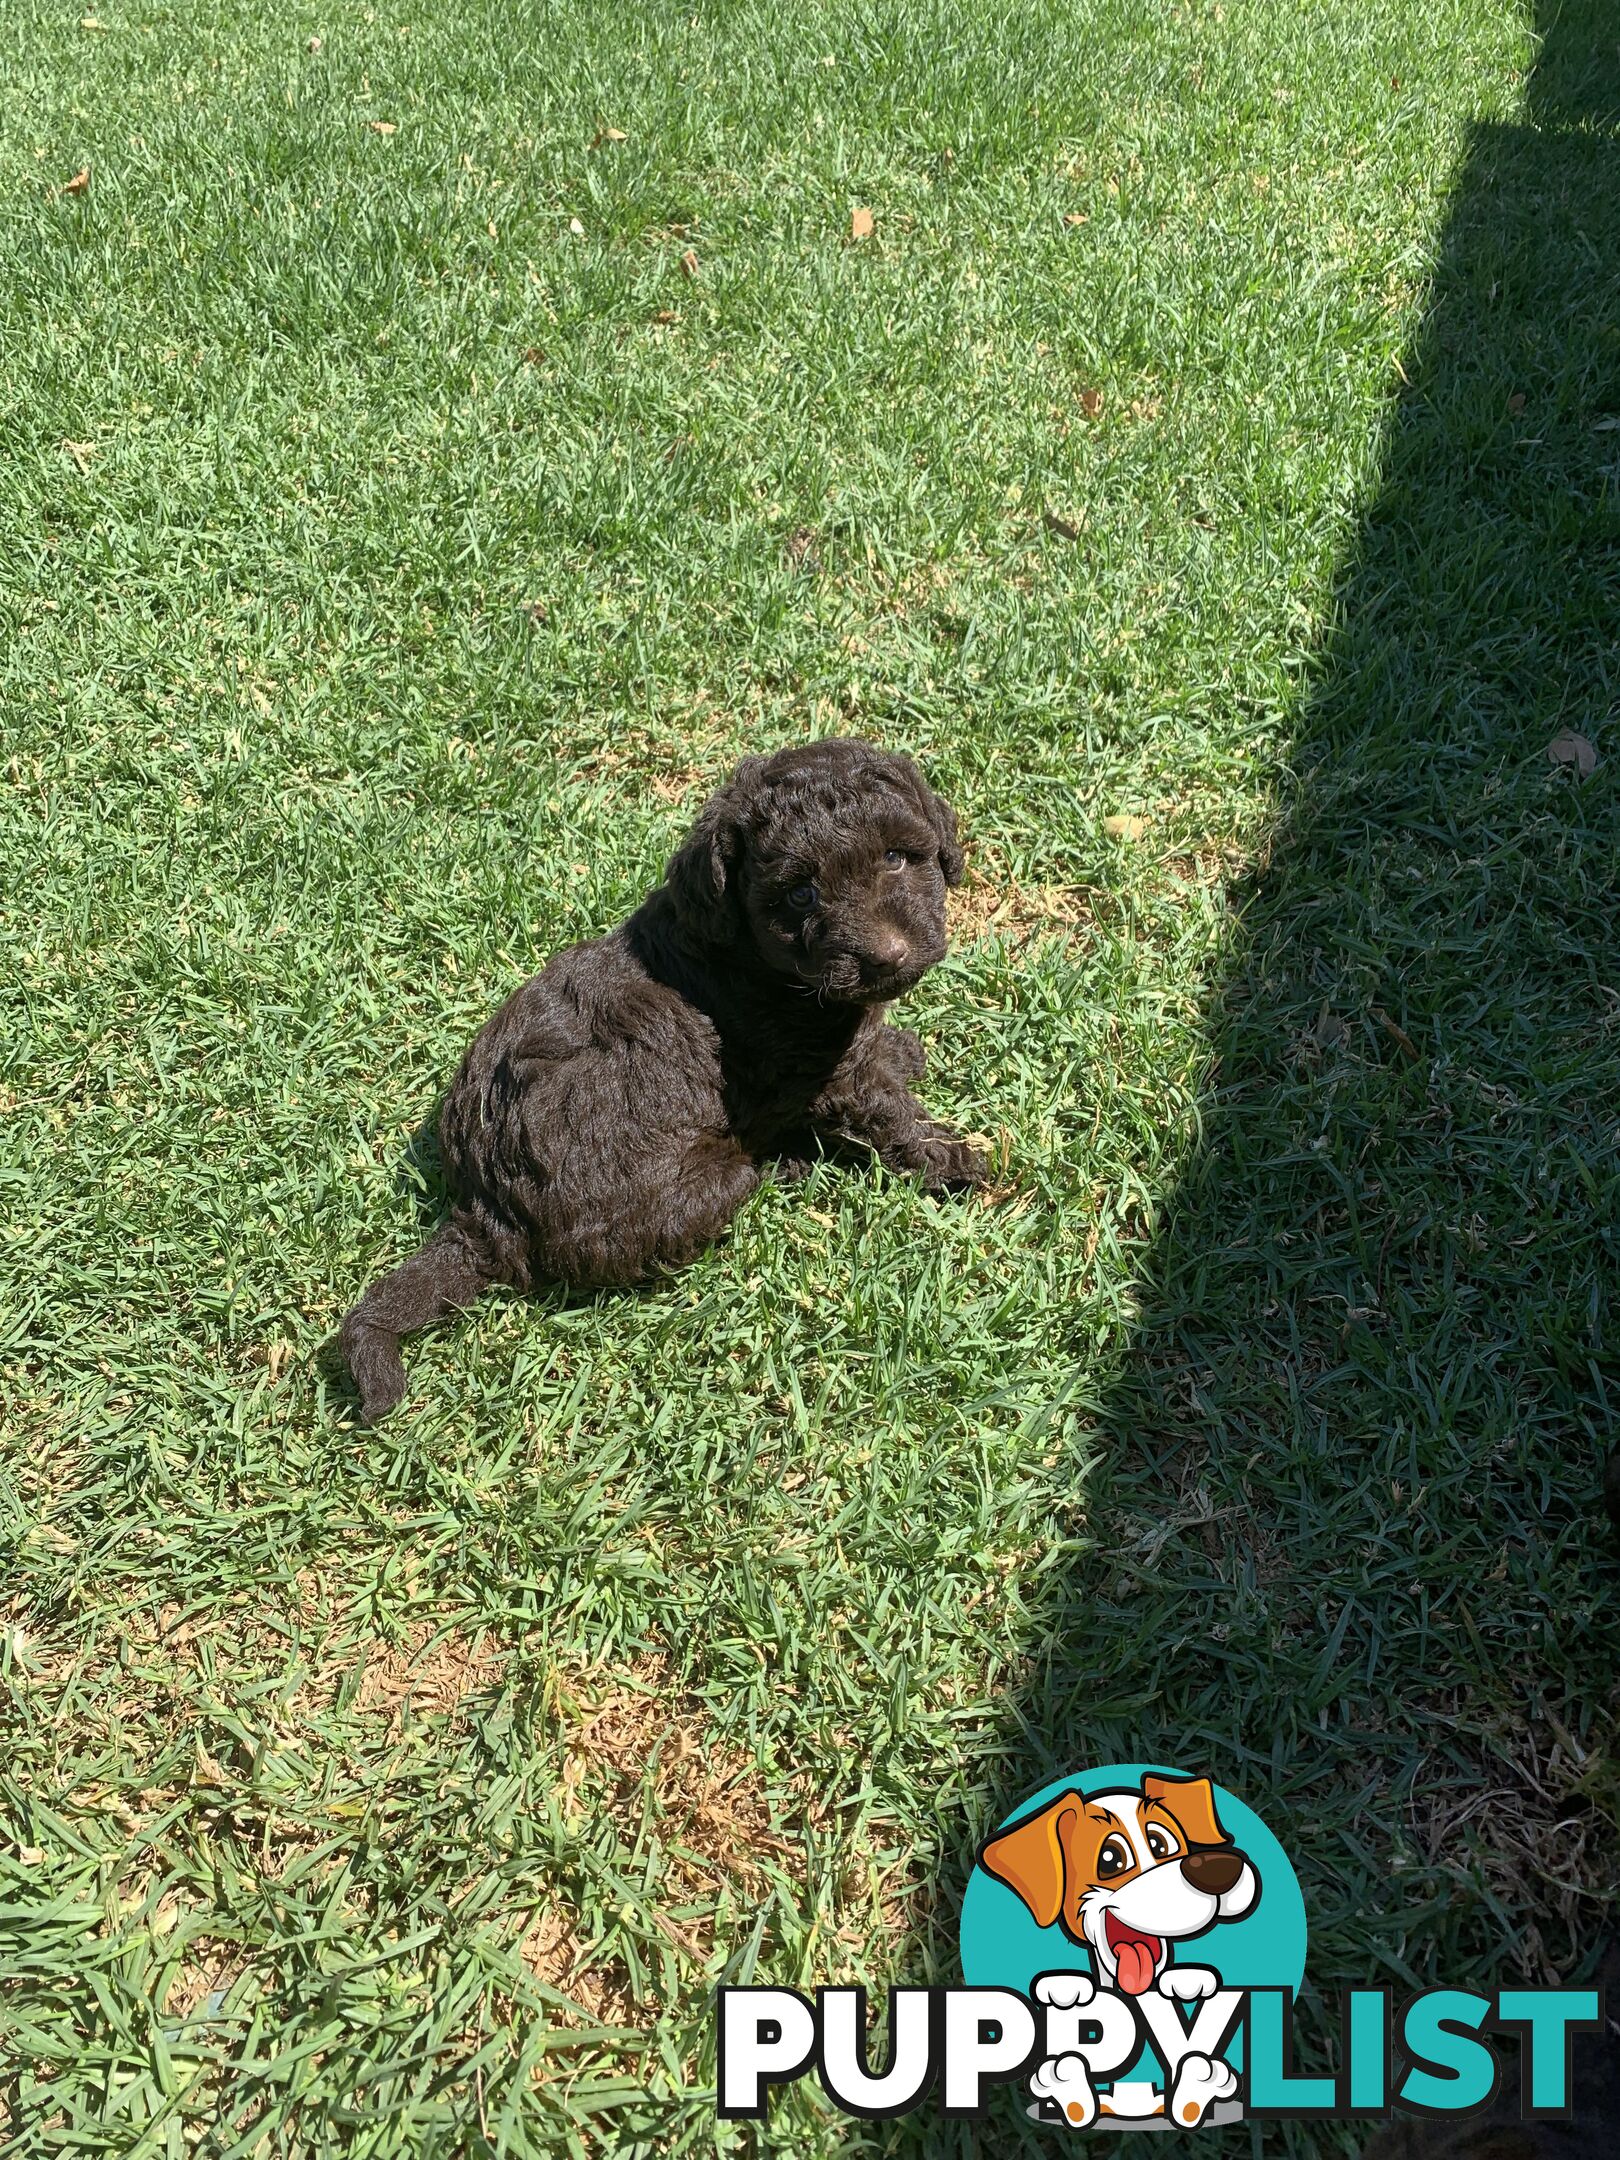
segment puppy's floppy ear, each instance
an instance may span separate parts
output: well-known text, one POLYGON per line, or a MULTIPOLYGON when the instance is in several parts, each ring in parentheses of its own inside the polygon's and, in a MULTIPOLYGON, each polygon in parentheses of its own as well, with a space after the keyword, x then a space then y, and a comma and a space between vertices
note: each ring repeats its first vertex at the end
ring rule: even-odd
POLYGON ((1143 1776, 1142 1787, 1144 1799, 1158 1802, 1168 1810, 1185 1831, 1190 1844, 1196 1847, 1231 1845, 1232 1837, 1221 1825, 1217 1816, 1211 1782, 1206 1778, 1180 1778, 1148 1774, 1143 1776))
POLYGON ((687 836, 666 866, 665 878, 684 926, 714 936, 723 936, 731 925, 735 876, 745 853, 745 809, 757 774, 766 762, 761 756, 743 759, 723 787, 707 802, 687 836))
POLYGON ((1062 1912, 1065 1882, 1064 1817, 1076 1818, 1082 1797, 1074 1792, 1063 1794, 1033 1816, 997 1834, 983 1845, 979 1858, 981 1867, 1014 1890, 1042 1929, 1051 1926, 1062 1912))
POLYGON ((950 805, 924 783, 921 787, 924 810, 937 835, 939 846, 938 860, 947 886, 954 887, 961 883, 964 875, 964 855, 958 841, 956 816, 950 805))

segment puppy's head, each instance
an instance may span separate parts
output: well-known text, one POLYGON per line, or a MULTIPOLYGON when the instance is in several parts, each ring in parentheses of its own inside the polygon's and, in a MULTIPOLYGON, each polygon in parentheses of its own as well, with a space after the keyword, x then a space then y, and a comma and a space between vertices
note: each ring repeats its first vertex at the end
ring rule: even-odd
POLYGON ((1137 1791, 1063 1795, 987 1842, 979 1859, 986 1871, 1013 1889, 1043 1929, 1057 1923, 1072 1940, 1090 1949, 1101 1981, 1132 1994, 1145 1992, 1164 1969, 1173 1943, 1202 1933, 1220 1920, 1240 1918, 1253 1907, 1261 1891, 1257 1872, 1219 1822, 1210 1781, 1148 1774, 1137 1791))
POLYGON ((903 994, 946 952, 945 889, 961 881, 963 861, 951 808, 927 786, 911 759, 856 740, 832 739, 743 761, 706 808, 667 868, 667 884, 687 929, 713 943, 746 938, 772 973, 830 1003, 876 1004, 903 994))

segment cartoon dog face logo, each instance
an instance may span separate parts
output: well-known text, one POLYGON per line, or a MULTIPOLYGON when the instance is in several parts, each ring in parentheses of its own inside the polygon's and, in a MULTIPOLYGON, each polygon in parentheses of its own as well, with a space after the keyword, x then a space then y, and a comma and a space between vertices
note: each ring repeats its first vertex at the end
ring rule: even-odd
POLYGON ((1058 1924, 1069 1938, 1089 1951, 1098 1984, 1128 1995, 1143 1995, 1164 1976, 1174 1945, 1202 1935, 1220 1922, 1242 1918, 1258 1904, 1261 1886, 1256 1868, 1221 1826, 1209 1779, 1144 1774, 1138 1789, 1085 1794, 1072 1789, 993 1837, 983 1846, 979 1864, 1018 1895, 1042 1929, 1058 1924))

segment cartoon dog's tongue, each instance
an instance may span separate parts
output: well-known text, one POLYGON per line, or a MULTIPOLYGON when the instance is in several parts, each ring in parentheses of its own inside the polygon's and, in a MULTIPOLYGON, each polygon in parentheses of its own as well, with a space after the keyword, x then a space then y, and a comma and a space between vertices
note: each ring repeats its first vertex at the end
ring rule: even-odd
POLYGON ((1151 1987, 1164 1948, 1161 1939, 1130 1928, 1111 1912, 1106 1915, 1106 1928, 1109 1944, 1116 1956, 1118 1985, 1123 1992, 1133 1996, 1143 1994, 1151 1987))

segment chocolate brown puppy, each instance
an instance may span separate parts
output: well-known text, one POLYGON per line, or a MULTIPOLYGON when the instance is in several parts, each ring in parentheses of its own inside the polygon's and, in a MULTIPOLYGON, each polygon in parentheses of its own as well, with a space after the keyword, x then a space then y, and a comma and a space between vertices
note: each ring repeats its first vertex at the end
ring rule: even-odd
POLYGON ((770 1168, 794 1175, 820 1146, 851 1144, 936 1189, 981 1183, 984 1162, 958 1134, 929 1117, 908 1090, 924 1066, 918 1038, 887 1023, 885 1010, 945 954, 945 890, 963 875, 954 815, 907 758, 856 740, 836 739, 744 760, 702 811, 659 885, 620 929, 562 951, 499 1010, 470 1047, 443 1105, 439 1129, 452 1206, 446 1225, 348 1313, 339 1335, 368 1423, 392 1410, 405 1392, 399 1338, 473 1302, 491 1284, 627 1285, 685 1263, 715 1238, 770 1168))

